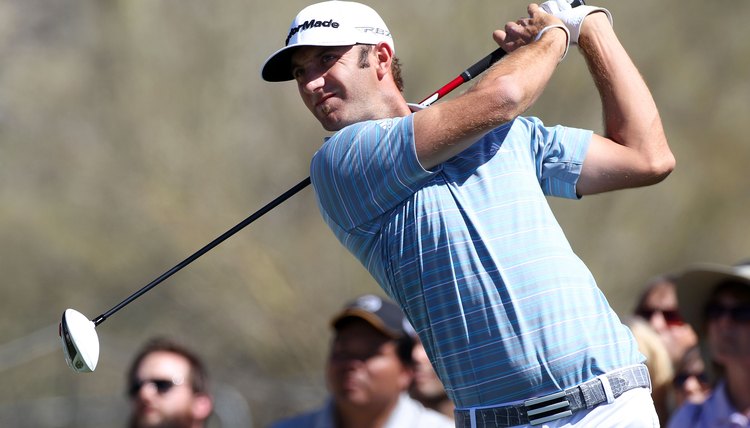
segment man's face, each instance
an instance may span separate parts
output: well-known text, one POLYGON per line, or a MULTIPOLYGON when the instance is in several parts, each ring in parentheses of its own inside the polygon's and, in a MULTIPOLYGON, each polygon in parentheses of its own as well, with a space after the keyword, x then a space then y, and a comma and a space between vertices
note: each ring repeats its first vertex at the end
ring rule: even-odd
POLYGON ((198 398, 191 388, 190 379, 190 367, 188 361, 180 355, 168 352, 160 351, 147 355, 142 361, 136 372, 136 378, 130 388, 132 410, 131 419, 131 427, 138 428, 167 428, 190 427, 194 426, 194 406, 198 398))
POLYGON ((722 293, 713 298, 708 310, 706 314, 708 341, 713 358, 719 363, 729 368, 729 365, 744 366, 746 370, 750 370, 750 319, 747 319, 750 308, 750 299, 744 299, 729 293, 722 293), (739 318, 729 313, 733 310, 743 313, 739 318))
POLYGON ((339 329, 333 341, 326 372, 329 389, 339 406, 349 406, 362 409, 376 409, 394 403, 402 392, 407 389, 412 379, 412 373, 398 357, 396 343, 362 320, 354 318, 339 329))
POLYGON ((696 345, 698 340, 697 335, 691 326, 684 321, 678 310, 678 301, 674 283, 664 281, 654 286, 646 297, 637 313, 648 321, 651 326, 659 335, 666 345, 673 363, 677 363, 688 349, 696 345))
POLYGON ((662 333, 670 328, 683 325, 684 323, 678 312, 678 304, 676 291, 674 287, 671 283, 663 282, 653 287, 649 294, 644 301, 641 315, 645 317, 656 331, 662 333))
POLYGON ((360 56, 362 46, 349 46, 319 47, 301 47, 292 55, 292 73, 297 83, 299 92, 304 103, 327 131, 337 131, 348 125, 372 118, 372 101, 371 90, 376 90, 373 85, 377 82, 376 74, 371 66, 363 67, 362 63, 371 61, 370 56, 361 61, 360 56))
POLYGON ((418 342, 415 346, 412 354, 414 362, 415 379, 412 385, 412 394, 423 399, 434 399, 442 397, 446 395, 443 385, 437 376, 432 366, 428 356, 422 344, 418 342))

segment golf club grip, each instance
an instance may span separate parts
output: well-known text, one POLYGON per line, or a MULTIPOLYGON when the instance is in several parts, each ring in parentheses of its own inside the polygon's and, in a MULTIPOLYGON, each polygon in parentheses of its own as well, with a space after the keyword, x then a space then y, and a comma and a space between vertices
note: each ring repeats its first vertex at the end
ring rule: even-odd
POLYGON ((466 82, 472 79, 488 69, 490 66, 502 58, 506 53, 502 48, 498 48, 465 70, 461 75, 465 83, 466 82))

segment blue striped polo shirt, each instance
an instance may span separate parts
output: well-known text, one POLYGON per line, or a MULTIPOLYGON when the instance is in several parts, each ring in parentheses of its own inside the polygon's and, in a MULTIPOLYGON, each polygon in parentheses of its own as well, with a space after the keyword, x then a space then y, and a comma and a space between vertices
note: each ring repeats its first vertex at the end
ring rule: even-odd
POLYGON ((574 253, 546 200, 546 195, 576 198, 575 186, 591 137, 591 131, 558 126, 546 128, 537 118, 519 118, 493 130, 464 152, 427 172, 418 161, 414 145, 413 116, 357 123, 330 136, 313 158, 310 171, 322 216, 342 244, 359 259, 389 296, 399 302, 418 333, 437 372, 458 409, 507 404, 568 388, 611 370, 644 361, 631 334, 611 308, 586 266, 574 253))

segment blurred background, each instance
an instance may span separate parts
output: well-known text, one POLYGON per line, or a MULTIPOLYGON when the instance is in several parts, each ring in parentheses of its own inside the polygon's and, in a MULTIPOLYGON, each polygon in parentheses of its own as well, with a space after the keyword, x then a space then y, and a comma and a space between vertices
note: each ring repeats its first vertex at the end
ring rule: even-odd
MULTIPOLYGON (((76 374, 65 365, 56 328, 63 310, 71 306, 93 319, 306 177, 310 159, 326 134, 300 102, 294 83, 265 83, 258 76, 264 59, 283 44, 290 20, 308 1, 201 0, 0 0, 0 306, 0 427, 80 427, 125 426, 124 371, 139 346, 151 336, 168 335, 198 349, 210 366, 219 405, 215 426, 263 426, 280 417, 318 405, 324 398, 323 362, 330 337, 328 319, 348 299, 364 292, 381 292, 363 268, 338 243, 321 220, 309 187, 100 325, 101 360, 94 374, 76 374)), ((588 264, 619 315, 626 315, 647 278, 697 262, 733 263, 750 256, 750 189, 747 169, 750 145, 743 130, 750 108, 750 46, 745 31, 750 2, 602 0, 599 4, 612 10, 617 31, 654 93, 678 164, 674 173, 660 185, 571 201, 550 200, 577 253, 588 264)), ((407 99, 418 102, 495 48, 490 32, 525 14, 526 1, 371 0, 395 35, 397 54, 404 65, 407 99)), ((530 114, 554 123, 601 130, 600 104, 581 56, 573 49, 530 114)))

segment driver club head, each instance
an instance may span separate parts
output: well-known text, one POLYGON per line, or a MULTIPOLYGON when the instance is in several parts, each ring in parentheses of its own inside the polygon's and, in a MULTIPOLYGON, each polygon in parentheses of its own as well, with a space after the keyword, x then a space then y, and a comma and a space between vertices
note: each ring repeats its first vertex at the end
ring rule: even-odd
POLYGON ((61 322, 59 326, 59 334, 61 339, 66 362, 74 371, 81 373, 94 371, 98 362, 99 354, 99 342, 94 323, 78 311, 71 309, 66 309, 63 314, 61 322))

